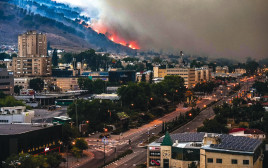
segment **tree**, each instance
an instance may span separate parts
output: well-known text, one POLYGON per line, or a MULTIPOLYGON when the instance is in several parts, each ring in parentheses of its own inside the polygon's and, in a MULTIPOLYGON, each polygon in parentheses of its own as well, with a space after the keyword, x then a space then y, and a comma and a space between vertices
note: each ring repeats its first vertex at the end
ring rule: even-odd
POLYGON ((86 141, 84 140, 86 139, 81 138, 77 138, 75 141, 75 147, 76 147, 81 150, 83 151, 84 150, 88 149, 88 145, 86 141))
POLYGON ((199 132, 217 133, 228 133, 228 128, 225 127, 225 124, 222 124, 218 122, 214 119, 210 120, 206 119, 203 123, 203 126, 200 127, 196 130, 199 132))
POLYGON ((64 54, 61 60, 62 63, 71 63, 73 59, 73 55, 71 53, 68 53, 64 54))
POLYGON ((150 72, 149 81, 150 84, 154 83, 153 82, 153 74, 154 73, 150 72))
POLYGON ((29 88, 30 88, 36 91, 42 91, 44 88, 44 81, 40 78, 34 78, 36 79, 31 79, 29 82, 29 88))
POLYGON ((24 87, 16 85, 14 87, 14 93, 19 94, 20 94, 20 90, 24 87))
POLYGON ((21 106, 25 106, 25 104, 18 100, 17 100, 12 96, 7 96, 1 99, 0 100, 0 107, 8 107, 21 106))
POLYGON ((52 57, 52 62, 53 66, 57 67, 58 66, 58 62, 57 49, 54 49, 52 57))
POLYGON ((248 58, 246 65, 246 70, 247 74, 252 74, 256 73, 259 66, 259 65, 256 61, 249 59, 248 58))
POLYGON ((4 53, 0 53, 0 60, 9 59, 10 58, 9 54, 4 53))
POLYGON ((61 157, 63 156, 56 152, 54 153, 48 154, 43 158, 45 158, 47 163, 50 167, 51 168, 55 168, 60 167, 58 166, 62 163, 61 162, 65 161, 65 159, 61 157))
POLYGON ((188 168, 197 168, 197 165, 193 162, 191 162, 188 166, 188 168))
POLYGON ((105 93, 106 87, 105 89, 106 84, 105 81, 101 80, 102 79, 98 79, 94 81, 93 84, 93 93, 97 94, 104 93, 105 93))
POLYGON ((79 157, 80 158, 82 155, 82 150, 81 150, 78 148, 74 146, 71 151, 72 151, 73 155, 77 158, 77 162, 79 157))
POLYGON ((16 57, 17 57, 17 54, 16 53, 12 53, 11 56, 11 58, 16 57))
POLYGON ((5 64, 0 64, 0 68, 7 68, 5 64))

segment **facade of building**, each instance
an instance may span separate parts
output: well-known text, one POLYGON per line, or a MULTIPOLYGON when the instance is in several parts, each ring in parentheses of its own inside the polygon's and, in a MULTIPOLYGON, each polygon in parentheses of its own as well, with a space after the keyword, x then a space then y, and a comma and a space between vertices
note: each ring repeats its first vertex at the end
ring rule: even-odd
POLYGON ((13 57, 13 67, 14 75, 17 77, 21 77, 30 76, 34 77, 41 76, 51 76, 52 71, 51 70, 51 57, 47 57, 47 44, 46 35, 41 33, 37 33, 36 31, 29 31, 19 36, 18 37, 18 57, 13 57))
POLYGON ((59 142, 62 136, 62 125, 44 124, 0 124, 0 150, 1 148, 0 157, 0 164, 9 156, 13 154, 25 153, 36 154, 40 154, 44 153, 45 149, 49 149, 45 152, 53 151, 58 152, 60 148, 59 142))
POLYGON ((75 90, 79 90, 78 79, 78 77, 65 77, 67 78, 63 77, 64 78, 57 77, 59 78, 54 78, 54 84, 59 87, 61 91, 65 92, 66 91, 75 90))
POLYGON ((195 68, 195 83, 197 83, 203 81, 207 81, 211 80, 211 71, 208 66, 206 66, 199 68, 195 68))
POLYGON ((29 31, 25 33, 18 36, 18 56, 23 57, 39 57, 43 56, 43 57, 47 56, 47 42, 46 35, 41 33, 37 33, 36 31, 29 31))
POLYGON ((4 124, 21 123, 31 123, 32 119, 34 116, 34 111, 32 110, 26 110, 26 107, 24 106, 17 106, 13 107, 1 107, 0 110, 0 124, 4 124))
POLYGON ((13 72, 8 72, 6 68, 0 68, 0 92, 1 90, 4 94, 11 95, 14 93, 14 79, 13 72))
POLYGON ((191 68, 173 68, 159 69, 159 67, 155 67, 153 68, 154 72, 154 78, 163 78, 167 75, 177 75, 182 77, 183 79, 184 77, 185 86, 189 88, 192 88, 195 84, 195 69, 191 68))
POLYGON ((241 74, 241 75, 246 73, 246 70, 245 69, 237 68, 236 70, 235 68, 235 73, 240 74, 241 74))
POLYGON ((229 73, 229 69, 228 66, 222 66, 224 67, 218 66, 216 68, 216 73, 229 73))
POLYGON ((14 86, 17 86, 15 85, 20 86, 21 86, 23 90, 24 89, 28 89, 29 85, 29 82, 31 78, 26 77, 23 77, 19 78, 14 78, 14 86))
POLYGON ((119 70, 115 71, 109 71, 109 82, 114 83, 118 83, 125 84, 129 82, 135 82, 136 80, 136 72, 134 71, 128 70, 122 71, 124 70, 119 70))
POLYGON ((0 60, 0 64, 4 64, 6 67, 8 72, 9 71, 13 71, 13 69, 12 62, 13 64, 12 59, 3 59, 5 60, 0 60))
POLYGON ((168 133, 163 137, 152 143, 148 145, 147 152, 147 167, 152 168, 188 168, 189 164, 195 163, 198 168, 262 168, 263 164, 263 158, 261 145, 262 141, 257 139, 253 139, 246 137, 242 137, 223 134, 219 134, 205 133, 200 132, 198 133, 181 133, 169 135, 168 133))

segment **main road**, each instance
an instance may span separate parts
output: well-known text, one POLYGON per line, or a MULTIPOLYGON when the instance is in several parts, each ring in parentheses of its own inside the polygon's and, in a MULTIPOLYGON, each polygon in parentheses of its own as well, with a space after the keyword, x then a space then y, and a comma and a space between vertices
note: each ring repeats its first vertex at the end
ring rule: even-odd
MULTIPOLYGON (((144 141, 148 138, 148 134, 158 134, 161 130, 161 125, 163 121, 165 122, 173 120, 177 116, 181 113, 185 113, 187 111, 191 108, 183 108, 182 105, 178 105, 175 111, 160 118, 151 122, 151 123, 145 125, 138 129, 133 129, 126 132, 122 138, 128 142, 127 140, 131 138, 131 146, 127 143, 120 144, 116 147, 118 151, 123 151, 129 148, 133 149, 133 153, 128 155, 125 157, 107 166, 109 168, 123 168, 134 167, 139 164, 146 162, 146 149, 139 147, 139 143, 144 141)), ((240 90, 240 91, 232 95, 228 96, 224 95, 229 91, 225 87, 224 90, 217 90, 214 96, 212 96, 208 99, 204 99, 198 102, 197 107, 201 108, 213 101, 222 98, 217 103, 203 110, 191 121, 171 133, 191 132, 195 132, 198 127, 200 127, 205 119, 213 118, 214 116, 213 107, 217 106, 222 104, 228 100, 236 96, 242 90, 248 90, 250 85, 252 85, 252 81, 246 83, 240 90)), ((80 166, 81 168, 94 167, 100 167, 103 163, 103 157, 98 157, 80 166)), ((109 153, 107 153, 106 159, 109 160, 113 159, 116 155, 113 150, 109 153)), ((120 136, 113 136, 112 139, 118 140, 120 136)), ((94 149, 92 152, 95 153, 94 149)))

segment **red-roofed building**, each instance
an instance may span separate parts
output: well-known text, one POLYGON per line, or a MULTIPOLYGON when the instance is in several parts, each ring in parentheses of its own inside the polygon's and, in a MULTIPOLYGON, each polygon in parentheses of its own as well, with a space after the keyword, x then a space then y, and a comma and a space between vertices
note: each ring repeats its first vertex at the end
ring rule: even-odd
POLYGON ((265 137, 266 137, 264 132, 258 129, 254 129, 240 128, 233 128, 235 129, 231 129, 229 132, 230 135, 237 136, 243 136, 256 139, 265 139, 265 137))

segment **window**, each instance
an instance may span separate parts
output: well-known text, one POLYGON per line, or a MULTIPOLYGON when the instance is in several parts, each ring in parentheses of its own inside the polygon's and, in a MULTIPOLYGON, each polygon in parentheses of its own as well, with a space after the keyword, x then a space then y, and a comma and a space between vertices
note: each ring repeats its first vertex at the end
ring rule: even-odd
POLYGON ((233 164, 237 164, 237 159, 232 159, 231 162, 233 164))
POLYGON ((245 165, 249 165, 249 160, 243 160, 243 164, 245 165))
POLYGON ((208 158, 207 161, 209 163, 213 163, 213 158, 208 158))
POLYGON ((222 159, 218 159, 217 157, 216 162, 217 163, 222 163, 222 159))

